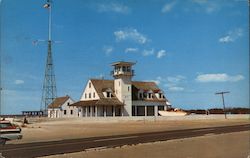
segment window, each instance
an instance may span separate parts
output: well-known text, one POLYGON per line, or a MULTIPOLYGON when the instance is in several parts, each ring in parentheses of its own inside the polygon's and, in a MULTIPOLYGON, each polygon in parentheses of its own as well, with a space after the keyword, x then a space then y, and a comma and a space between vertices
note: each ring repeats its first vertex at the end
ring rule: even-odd
POLYGON ((0 128, 11 128, 13 125, 10 123, 1 123, 0 126, 0 128))
POLYGON ((107 97, 109 97, 110 99, 111 95, 111 92, 105 92, 107 93, 107 97))
POLYGON ((148 93, 148 98, 152 98, 152 93, 148 93))
POLYGON ((93 94, 93 98, 95 98, 95 91, 93 94))
POLYGON ((73 110, 70 111, 71 115, 73 115, 73 110))
POLYGON ((67 113, 66 109, 65 111, 64 109, 64 115, 68 114, 67 113))
POLYGON ((128 93, 130 91, 130 87, 128 85, 128 93))
POLYGON ((130 66, 127 67, 127 72, 130 72, 131 70, 130 66))
POLYGON ((123 73, 124 72, 126 71, 126 67, 124 65, 122 68, 123 73))
POLYGON ((91 93, 89 93, 89 98, 91 98, 91 93))
POLYGON ((91 82, 89 82, 89 88, 91 88, 91 82))
POLYGON ((143 93, 139 93, 139 98, 142 99, 143 97, 143 93))
POLYGON ((87 98, 87 94, 85 92, 85 100, 87 98))
POLYGON ((159 93, 159 98, 162 98, 162 93, 159 93))
POLYGON ((67 105, 69 106, 70 104, 68 101, 67 105))

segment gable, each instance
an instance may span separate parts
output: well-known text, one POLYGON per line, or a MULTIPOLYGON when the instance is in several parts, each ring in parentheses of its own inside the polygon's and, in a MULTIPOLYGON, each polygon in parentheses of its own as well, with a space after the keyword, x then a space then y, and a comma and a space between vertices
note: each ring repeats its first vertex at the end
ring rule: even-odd
POLYGON ((86 85, 83 92, 81 97, 80 99, 81 101, 86 100, 93 100, 100 99, 98 92, 96 90, 95 85, 94 85, 92 80, 89 80, 86 85))
POLYGON ((75 100, 74 102, 71 98, 69 98, 62 104, 61 109, 66 109, 72 104, 74 104, 75 100))
POLYGON ((50 108, 59 108, 70 98, 68 95, 63 97, 58 97, 54 99, 54 101, 47 107, 50 108))

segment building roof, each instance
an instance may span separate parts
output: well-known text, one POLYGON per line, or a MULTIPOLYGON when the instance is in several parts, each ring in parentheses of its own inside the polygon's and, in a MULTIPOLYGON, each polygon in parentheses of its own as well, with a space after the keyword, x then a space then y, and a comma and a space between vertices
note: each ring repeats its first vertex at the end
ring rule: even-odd
POLYGON ((155 82, 145 82, 137 81, 133 81, 132 84, 132 100, 134 101, 138 100, 152 102, 165 102, 168 100, 164 97, 165 98, 160 98, 160 99, 156 97, 155 93, 161 92, 160 88, 159 88, 155 82), (151 92, 152 94, 152 98, 139 98, 138 96, 138 92, 140 91, 147 92, 151 92))
POLYGON ((47 107, 50 108, 59 108, 70 98, 67 94, 67 96, 59 97, 54 99, 54 101, 47 107))
POLYGON ((130 62, 118 61, 119 62, 115 62, 111 64, 111 66, 120 65, 134 65, 135 63, 134 62, 130 62))
POLYGON ((139 90, 149 91, 150 90, 155 91, 160 90, 158 86, 157 86, 155 82, 146 82, 136 81, 132 81, 132 86, 133 86, 139 90))
POLYGON ((98 100, 91 100, 83 101, 79 101, 75 103, 70 105, 71 106, 78 106, 76 107, 83 106, 123 106, 124 104, 120 102, 117 98, 102 98, 98 100))
POLYGON ((115 96, 114 91, 114 80, 110 80, 98 79, 91 79, 91 81, 95 89, 98 94, 99 97, 101 98, 105 98, 105 95, 104 97, 103 92, 107 90, 111 90, 112 92, 111 91, 112 96, 115 96))
MULTIPOLYGON (((165 102, 168 100, 165 98, 158 99, 155 94, 156 93, 161 92, 161 90, 157 85, 155 82, 150 82, 136 81, 132 81, 132 99, 133 101, 138 100, 153 102, 165 102), (142 90, 143 92, 147 92, 152 91, 152 98, 142 98, 144 99, 138 98, 138 91, 142 90)), ((114 85, 114 80, 95 79, 91 79, 91 81, 94 87, 100 98, 101 99, 107 99, 103 94, 106 90, 111 90, 112 98, 118 100, 115 94, 114 85)), ((111 98, 107 98, 109 99, 111 98)))

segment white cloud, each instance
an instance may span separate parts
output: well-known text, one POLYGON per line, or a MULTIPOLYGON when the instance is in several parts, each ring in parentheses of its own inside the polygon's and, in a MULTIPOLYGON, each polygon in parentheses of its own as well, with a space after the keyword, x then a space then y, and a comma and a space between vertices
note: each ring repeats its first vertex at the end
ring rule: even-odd
POLYGON ((228 34, 227 36, 221 37, 219 40, 219 42, 226 43, 235 41, 231 38, 233 37, 230 37, 228 34))
POLYGON ((105 46, 103 47, 103 51, 104 51, 106 55, 110 55, 113 51, 113 47, 111 46, 105 46))
POLYGON ((144 44, 150 41, 146 36, 138 32, 136 29, 132 28, 125 28, 127 29, 122 29, 114 32, 114 34, 116 38, 117 41, 121 41, 130 40, 135 41, 135 42, 140 44, 144 44))
POLYGON ((171 77, 167 77, 167 81, 173 83, 178 83, 186 79, 186 77, 181 75, 176 75, 178 76, 171 77))
POLYGON ((220 5, 219 2, 206 0, 192 0, 193 3, 199 6, 201 11, 204 11, 209 14, 219 10, 220 9, 220 5))
POLYGON ((160 85, 160 84, 167 88, 168 91, 183 91, 185 90, 184 87, 180 86, 184 83, 185 83, 185 81, 186 77, 181 75, 176 75, 178 76, 172 76, 165 78, 164 78, 160 76, 158 76, 155 80, 151 80, 149 81, 153 81, 157 84, 160 85))
POLYGON ((98 11, 101 12, 112 12, 124 14, 128 14, 130 12, 130 8, 128 6, 118 3, 109 3, 105 4, 99 4, 98 7, 98 11))
POLYGON ((173 1, 173 2, 165 4, 163 7, 161 11, 163 12, 161 13, 166 13, 171 11, 176 4, 176 1, 173 1))
POLYGON ((24 82, 23 80, 15 80, 14 83, 18 85, 21 84, 25 83, 24 82))
POLYGON ((138 48, 126 48, 125 51, 125 53, 131 53, 129 52, 133 53, 138 51, 138 48))
POLYGON ((166 51, 164 50, 160 50, 161 51, 158 51, 156 56, 158 57, 156 58, 161 58, 166 55, 166 51))
POLYGON ((152 50, 144 50, 142 53, 143 56, 147 56, 154 55, 155 54, 154 49, 150 49, 152 50))
POLYGON ((182 87, 178 87, 172 86, 174 87, 169 87, 169 90, 172 91, 183 91, 185 89, 182 87))
POLYGON ((219 42, 224 43, 234 42, 234 41, 243 35, 243 30, 240 28, 238 28, 232 31, 230 31, 226 34, 228 35, 222 36, 224 37, 219 38, 219 42))
POLYGON ((222 73, 218 74, 202 74, 197 76, 196 79, 197 82, 204 82, 202 83, 211 82, 236 82, 244 79, 244 76, 240 75, 231 76, 225 73, 222 73))

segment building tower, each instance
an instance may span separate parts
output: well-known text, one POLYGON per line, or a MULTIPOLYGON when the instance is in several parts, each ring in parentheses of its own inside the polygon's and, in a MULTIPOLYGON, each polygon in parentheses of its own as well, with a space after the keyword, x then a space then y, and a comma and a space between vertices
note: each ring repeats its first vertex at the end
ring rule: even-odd
POLYGON ((47 0, 46 4, 43 7, 47 9, 48 11, 48 42, 47 40, 48 44, 47 57, 46 64, 44 80, 43 87, 41 107, 41 110, 44 110, 45 114, 47 114, 48 105, 52 103, 52 102, 56 97, 56 84, 54 71, 52 55, 52 49, 51 30, 51 26, 52 22, 51 11, 52 5, 51 0, 47 0))
POLYGON ((119 61, 121 62, 116 62, 111 65, 115 68, 114 69, 111 73, 113 75, 114 79, 114 87, 115 93, 118 99, 123 103, 124 103, 124 107, 122 110, 122 115, 125 116, 132 116, 132 88, 131 84, 132 78, 134 75, 134 70, 132 70, 132 66, 136 63, 131 62, 127 62, 119 61))

